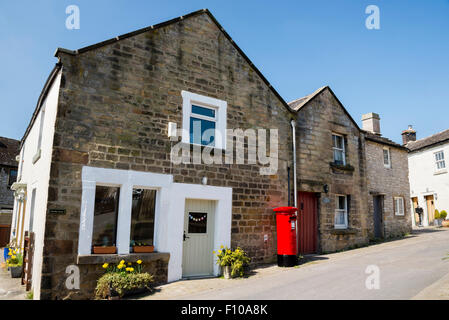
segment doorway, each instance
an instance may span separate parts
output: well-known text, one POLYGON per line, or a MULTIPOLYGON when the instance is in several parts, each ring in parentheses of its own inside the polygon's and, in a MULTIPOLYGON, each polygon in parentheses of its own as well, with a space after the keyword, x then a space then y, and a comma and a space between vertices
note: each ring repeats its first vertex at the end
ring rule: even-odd
POLYGON ((418 208, 418 198, 416 197, 412 197, 413 211, 414 214, 413 214, 415 226, 417 226, 421 225, 421 222, 419 218, 419 214, 416 211, 417 206, 418 208))
POLYGON ((298 203, 299 207, 298 214, 298 227, 297 225, 298 233, 298 253, 305 254, 311 254, 317 252, 317 245, 318 231, 317 224, 318 202, 318 198, 315 193, 305 192, 298 192, 298 203))
POLYGON ((430 196, 425 196, 427 208, 428 218, 428 225, 433 225, 434 223, 435 217, 435 213, 434 196, 432 195, 428 195, 430 196))
POLYGON ((373 201, 374 211, 373 216, 374 222, 374 237, 377 238, 383 238, 383 201, 384 197, 380 195, 376 195, 378 196, 373 196, 373 201))
POLYGON ((184 223, 183 246, 182 275, 184 278, 209 276, 213 275, 213 246, 214 232, 215 210, 216 202, 209 200, 199 200, 187 199, 185 205, 184 223))

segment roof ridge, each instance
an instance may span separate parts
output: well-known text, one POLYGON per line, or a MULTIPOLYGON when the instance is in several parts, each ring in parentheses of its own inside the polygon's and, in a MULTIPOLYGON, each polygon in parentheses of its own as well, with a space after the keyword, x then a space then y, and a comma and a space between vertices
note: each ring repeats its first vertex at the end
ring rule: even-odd
POLYGON ((419 139, 415 141, 411 141, 408 143, 414 143, 428 139, 440 134, 444 133, 449 131, 449 129, 444 129, 446 130, 443 130, 439 132, 433 134, 429 136, 419 139))

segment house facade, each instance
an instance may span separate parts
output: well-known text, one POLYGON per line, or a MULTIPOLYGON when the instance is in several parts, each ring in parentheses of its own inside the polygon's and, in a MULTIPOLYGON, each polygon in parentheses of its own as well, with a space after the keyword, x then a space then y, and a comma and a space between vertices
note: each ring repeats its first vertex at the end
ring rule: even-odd
POLYGON ((9 243, 10 237, 9 238, 12 222, 12 212, 14 204, 14 198, 13 191, 10 190, 11 185, 16 181, 17 175, 18 164, 15 157, 18 155, 19 145, 20 142, 18 140, 0 137, 0 247, 2 247, 9 243))
POLYGON ((380 118, 378 114, 374 113, 370 113, 362 116, 363 129, 366 131, 365 136, 365 150, 367 166, 368 205, 369 209, 370 238, 389 238, 401 236, 410 232, 412 228, 412 218, 413 214, 409 199, 410 192, 408 180, 408 149, 382 136, 380 129, 380 118))
POLYGON ((35 299, 83 299, 92 297, 96 281, 103 272, 102 263, 142 259, 145 270, 155 275, 156 284, 187 278, 218 275, 220 271, 212 252, 221 246, 242 247, 252 259, 253 264, 274 262, 277 254, 274 208, 290 204, 298 207, 298 243, 301 253, 331 252, 367 243, 374 231, 370 214, 365 131, 361 130, 329 87, 323 87, 311 95, 287 104, 215 19, 207 9, 196 12, 74 51, 60 48, 55 53, 58 60, 45 85, 21 144, 18 181, 13 185, 17 199, 14 210, 15 219, 23 222, 12 232, 22 244, 24 231, 35 232, 35 246, 32 277, 35 299), (133 246, 139 243, 153 244, 155 252, 142 254, 133 253, 133 246), (71 272, 79 274, 80 288, 68 287, 66 281, 71 272), (99 249, 114 250, 109 254, 97 254, 99 249))
POLYGON ((416 131, 410 126, 408 129, 403 131, 403 143, 410 151, 408 155, 408 161, 410 173, 410 180, 411 202, 414 209, 418 207, 422 209, 423 213, 421 219, 416 212, 413 216, 413 225, 418 226, 420 225, 425 226, 434 225, 435 215, 435 210, 441 211, 444 210, 447 212, 449 208, 449 200, 447 196, 449 189, 449 177, 447 173, 447 165, 446 158, 449 153, 449 129, 422 139, 416 140, 416 131))

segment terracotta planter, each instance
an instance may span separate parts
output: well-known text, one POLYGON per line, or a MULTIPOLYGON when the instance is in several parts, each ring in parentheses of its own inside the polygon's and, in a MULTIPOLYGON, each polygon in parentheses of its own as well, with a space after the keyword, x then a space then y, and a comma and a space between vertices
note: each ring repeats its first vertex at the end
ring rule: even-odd
POLYGON ((443 220, 442 222, 442 226, 445 227, 449 227, 449 220, 443 220))
POLYGON ((230 279, 232 278, 231 273, 231 266, 222 266, 222 270, 224 278, 226 279, 230 279))
POLYGON ((114 246, 93 246, 93 254, 115 254, 117 250, 118 249, 114 246))
POLYGON ((22 266, 18 266, 16 267, 11 267, 9 268, 11 273, 11 277, 14 278, 20 278, 22 274, 22 266))
POLYGON ((133 246, 133 252, 136 253, 150 253, 154 251, 154 246, 133 246))

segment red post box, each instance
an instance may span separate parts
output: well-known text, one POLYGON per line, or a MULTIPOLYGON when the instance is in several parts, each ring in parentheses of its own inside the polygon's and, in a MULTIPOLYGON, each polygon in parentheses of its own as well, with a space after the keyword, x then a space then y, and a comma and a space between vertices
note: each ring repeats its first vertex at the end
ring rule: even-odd
POLYGON ((283 267, 291 267, 297 265, 297 253, 296 230, 296 214, 295 214, 298 209, 294 207, 281 207, 273 209, 276 214, 277 234, 277 249, 278 253, 277 258, 278 262, 278 266, 283 267))

